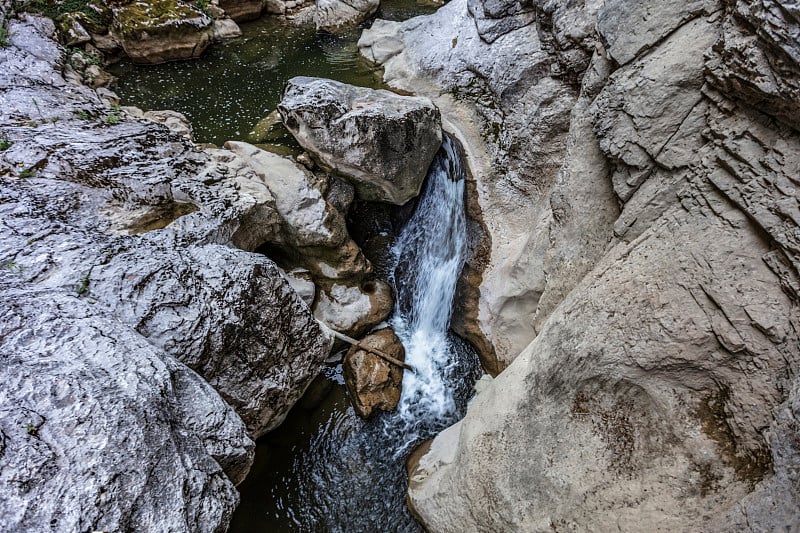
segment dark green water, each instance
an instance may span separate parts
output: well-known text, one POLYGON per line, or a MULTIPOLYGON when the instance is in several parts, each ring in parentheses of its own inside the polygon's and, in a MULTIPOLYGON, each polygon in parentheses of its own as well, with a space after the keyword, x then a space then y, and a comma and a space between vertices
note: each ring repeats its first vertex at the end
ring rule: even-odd
MULTIPOLYGON (((377 88, 381 87, 380 74, 360 57, 356 44, 362 29, 357 29, 340 36, 316 33, 311 29, 303 29, 287 25, 270 18, 240 25, 244 36, 228 43, 212 46, 200 59, 150 66, 133 64, 127 60, 108 68, 119 79, 114 88, 124 105, 132 105, 147 110, 171 109, 185 114, 191 122, 196 142, 221 144, 228 140, 248 140, 248 134, 259 120, 276 108, 286 81, 295 76, 313 76, 329 78, 356 85, 377 88)), ((435 7, 410 0, 384 0, 377 16, 390 20, 402 20, 435 11, 435 7)))

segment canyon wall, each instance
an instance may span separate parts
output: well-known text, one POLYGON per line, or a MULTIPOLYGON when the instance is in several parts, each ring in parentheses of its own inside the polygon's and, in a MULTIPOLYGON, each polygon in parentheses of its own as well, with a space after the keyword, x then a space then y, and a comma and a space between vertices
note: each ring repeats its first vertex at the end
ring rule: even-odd
POLYGON ((443 120, 469 150, 478 203, 492 244, 478 287, 479 311, 472 329, 487 341, 482 354, 485 366, 501 375, 473 401, 464 420, 439 435, 411 473, 408 501, 432 531, 659 530, 771 530, 798 527, 798 476, 793 466, 800 457, 798 383, 798 253, 800 142, 796 110, 800 95, 800 13, 795 3, 781 0, 675 2, 454 0, 433 15, 399 23, 377 21, 358 43, 367 58, 384 66, 386 81, 397 88, 430 96, 442 110, 443 120))

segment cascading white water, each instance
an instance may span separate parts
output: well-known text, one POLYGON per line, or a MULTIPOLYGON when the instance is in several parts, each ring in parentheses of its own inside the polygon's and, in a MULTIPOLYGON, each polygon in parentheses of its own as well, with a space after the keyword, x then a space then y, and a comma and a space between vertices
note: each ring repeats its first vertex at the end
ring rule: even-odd
MULTIPOLYGON (((464 204, 465 173, 460 152, 454 141, 445 135, 441 152, 434 161, 429 171, 426 185, 415 213, 405 226, 394 246, 395 266, 393 279, 396 295, 395 312, 390 322, 406 350, 406 361, 418 371, 404 373, 402 396, 396 412, 409 429, 419 424, 421 416, 445 422, 454 416, 456 409, 452 390, 447 381, 448 369, 457 361, 448 334, 457 280, 463 265, 466 246, 466 224, 464 204)), ((408 442, 413 442, 416 435, 411 434, 408 442)))
MULTIPOLYGON (((271 468, 281 468, 282 474, 272 478, 262 492, 271 502, 267 512, 251 530, 238 525, 235 531, 375 531, 389 527, 391 531, 414 533, 423 531, 404 505, 406 486, 404 463, 409 451, 421 441, 430 438, 462 416, 478 370, 477 356, 469 346, 448 331, 457 280, 464 261, 466 242, 466 224, 464 202, 465 175, 460 148, 452 139, 446 137, 431 167, 415 213, 402 229, 392 248, 394 268, 390 276, 395 288, 396 306, 391 323, 406 348, 406 360, 417 369, 416 373, 405 370, 401 400, 395 412, 378 414, 367 420, 360 419, 342 396, 344 406, 328 413, 325 420, 294 431, 308 431, 307 440, 292 450, 284 464, 270 464, 271 468)), ((342 383, 341 369, 331 367, 325 371, 332 380, 342 383)), ((248 502, 249 496, 243 491, 243 501, 253 509, 260 509, 258 502, 248 502)), ((270 454, 285 443, 277 437, 270 454)))

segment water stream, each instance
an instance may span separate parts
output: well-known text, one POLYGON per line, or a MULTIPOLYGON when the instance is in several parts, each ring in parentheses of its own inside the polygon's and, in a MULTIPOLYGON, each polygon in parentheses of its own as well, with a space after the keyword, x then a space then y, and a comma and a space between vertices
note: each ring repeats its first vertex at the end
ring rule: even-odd
POLYGON ((413 447, 461 418, 478 371, 478 360, 471 348, 448 330, 457 279, 463 264, 465 248, 464 173, 459 146, 447 137, 429 172, 417 209, 400 233, 390 252, 395 260, 392 276, 397 304, 391 322, 406 349, 406 360, 416 368, 418 373, 404 372, 402 396, 396 411, 362 421, 347 402, 339 367, 326 368, 326 376, 334 384, 321 406, 296 406, 283 426, 260 441, 254 473, 240 486, 242 502, 234 517, 231 532, 318 531, 422 531, 405 506, 406 485, 405 460, 413 447))
MULTIPOLYGON (((404 461, 414 447, 462 417, 480 365, 472 348, 448 330, 456 282, 463 264, 465 243, 464 172, 459 145, 447 137, 432 166, 416 209, 383 257, 396 295, 396 308, 391 323, 406 348, 407 360, 418 369, 417 375, 405 371, 402 397, 395 413, 382 413, 364 422, 349 404, 339 365, 329 365, 281 426, 258 441, 255 462, 247 479, 239 487, 242 499, 230 525, 232 533, 300 531, 422 531, 404 504, 407 484, 404 461)), ((265 18, 242 26, 244 37, 211 49, 199 60, 141 67, 124 61, 111 71, 119 78, 115 88, 125 105, 182 111, 190 119, 197 141, 220 144, 227 140, 252 140, 247 136, 254 125, 276 107, 287 79, 297 75, 322 76, 357 85, 381 88, 380 77, 359 56, 356 45, 360 29, 341 36, 322 35, 265 18)), ((396 21, 431 12, 436 8, 409 0, 382 0, 379 17, 396 21)), ((292 150, 293 140, 287 135, 264 148, 292 150)))

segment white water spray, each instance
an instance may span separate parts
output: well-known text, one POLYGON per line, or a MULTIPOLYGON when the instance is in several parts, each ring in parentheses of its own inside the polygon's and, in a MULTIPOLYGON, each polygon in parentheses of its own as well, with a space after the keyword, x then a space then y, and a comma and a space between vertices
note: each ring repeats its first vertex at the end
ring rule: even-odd
POLYGON ((456 362, 456 356, 447 336, 457 281, 464 262, 466 243, 466 225, 464 203, 465 174, 460 151, 456 143, 446 136, 441 150, 431 166, 425 188, 416 211, 402 231, 393 249, 395 259, 394 280, 396 295, 396 308, 391 323, 406 349, 406 359, 417 371, 404 373, 402 394, 396 413, 410 429, 419 424, 420 420, 446 422, 457 414, 453 393, 447 384, 447 373, 456 362))

